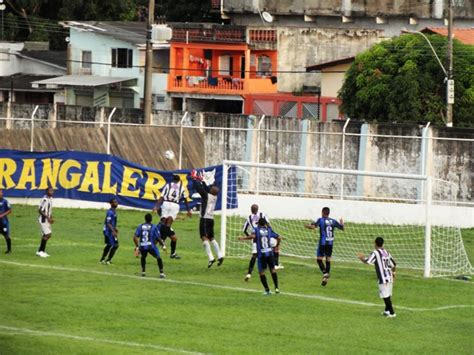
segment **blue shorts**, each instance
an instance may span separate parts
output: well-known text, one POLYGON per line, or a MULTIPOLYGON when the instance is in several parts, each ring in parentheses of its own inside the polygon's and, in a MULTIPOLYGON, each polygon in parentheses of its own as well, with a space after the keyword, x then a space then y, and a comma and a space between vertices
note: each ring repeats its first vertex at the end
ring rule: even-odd
POLYGON ((259 272, 265 271, 267 268, 267 267, 271 270, 273 270, 275 268, 275 264, 273 254, 269 255, 271 256, 264 256, 258 257, 257 262, 258 260, 258 268, 259 272))
POLYGON ((118 241, 111 233, 104 232, 104 243, 108 245, 114 246, 118 246, 119 242, 118 241))
POLYGON ((0 220, 0 234, 4 235, 5 237, 9 237, 9 231, 10 233, 9 226, 9 222, 1 222, 0 220))
POLYGON ((157 247, 155 245, 154 247, 148 248, 141 248, 139 249, 142 256, 145 257, 146 257, 148 253, 149 253, 156 258, 160 258, 160 253, 157 247))
POLYGON ((317 257, 322 257, 327 256, 325 257, 330 257, 332 256, 333 244, 323 244, 325 245, 319 244, 316 253, 317 257))

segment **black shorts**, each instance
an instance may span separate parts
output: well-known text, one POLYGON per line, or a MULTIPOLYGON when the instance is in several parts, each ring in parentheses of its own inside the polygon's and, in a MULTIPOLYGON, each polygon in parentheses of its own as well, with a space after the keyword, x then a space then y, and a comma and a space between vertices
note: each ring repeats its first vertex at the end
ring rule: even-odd
POLYGON ((160 232, 161 238, 164 242, 165 241, 167 237, 171 237, 175 235, 177 235, 176 234, 172 227, 165 228, 167 227, 164 225, 160 225, 160 232))
POLYGON ((200 227, 199 225, 200 233, 200 237, 206 237, 211 240, 214 239, 214 221, 213 219, 201 218, 200 221, 200 227))
POLYGON ((318 246, 317 253, 317 257, 322 257, 327 256, 325 257, 330 257, 332 256, 333 246, 332 244, 323 244, 325 245, 319 244, 318 246))
POLYGON ((272 254, 268 256, 264 256, 258 257, 258 268, 259 272, 261 272, 267 269, 267 267, 271 270, 275 269, 275 265, 273 253, 272 254))

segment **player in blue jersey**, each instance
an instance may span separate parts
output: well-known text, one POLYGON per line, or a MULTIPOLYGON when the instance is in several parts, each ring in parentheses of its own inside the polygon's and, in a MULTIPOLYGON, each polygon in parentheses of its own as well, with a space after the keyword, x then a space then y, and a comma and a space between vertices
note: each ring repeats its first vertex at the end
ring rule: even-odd
POLYGON ((322 273, 323 273, 322 286, 326 286, 330 276, 331 260, 334 238, 334 229, 336 228, 342 230, 344 229, 342 217, 338 223, 338 221, 329 217, 330 210, 327 206, 322 209, 322 217, 308 225, 305 225, 306 228, 311 229, 319 228, 320 236, 319 242, 316 254, 317 258, 317 262, 322 273), (323 261, 324 257, 326 260, 326 265, 324 265, 323 261))
POLYGON ((133 239, 135 246, 135 250, 140 252, 141 258, 142 276, 146 276, 146 258, 148 253, 158 260, 157 261, 161 279, 166 277, 163 270, 163 262, 160 256, 160 253, 156 245, 158 243, 163 246, 164 244, 160 237, 160 233, 158 228, 152 224, 152 214, 145 214, 145 223, 138 226, 135 232, 133 239))
POLYGON ((109 201, 111 208, 107 211, 104 224, 103 231, 105 247, 101 258, 99 263, 106 264, 111 264, 111 261, 115 253, 119 246, 118 236, 117 221, 117 214, 116 210, 118 206, 118 201, 114 198, 109 201))
POLYGON ((268 283, 265 274, 266 268, 270 269, 271 274, 275 288, 275 293, 280 293, 278 283, 278 278, 275 266, 274 255, 273 248, 277 247, 280 241, 280 237, 267 225, 267 220, 264 218, 260 218, 257 226, 251 236, 247 237, 240 237, 239 240, 253 240, 257 248, 257 263, 261 282, 265 290, 265 295, 271 295, 268 283))
POLYGON ((5 254, 11 254, 11 247, 10 228, 9 224, 8 215, 12 213, 12 209, 9 203, 4 197, 3 191, 4 190, 0 189, 0 233, 4 236, 6 243, 7 249, 5 254))

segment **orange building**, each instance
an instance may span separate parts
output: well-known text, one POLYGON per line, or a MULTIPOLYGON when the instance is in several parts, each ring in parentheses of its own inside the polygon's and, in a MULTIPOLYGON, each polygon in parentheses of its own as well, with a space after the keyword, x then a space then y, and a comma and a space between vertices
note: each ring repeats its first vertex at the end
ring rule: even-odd
MULTIPOLYGON (((249 28, 244 26, 186 23, 169 24, 173 30, 170 51, 170 69, 168 79, 168 92, 172 98, 171 106, 173 110, 203 111, 252 114, 263 114, 276 116, 305 117, 304 112, 314 112, 310 118, 325 117, 325 106, 317 110, 319 116, 315 116, 316 109, 305 109, 305 104, 316 106, 318 99, 314 96, 294 96, 290 93, 278 93, 278 71, 277 30, 273 28, 249 28)), ((324 104, 324 100, 319 102, 324 104)))

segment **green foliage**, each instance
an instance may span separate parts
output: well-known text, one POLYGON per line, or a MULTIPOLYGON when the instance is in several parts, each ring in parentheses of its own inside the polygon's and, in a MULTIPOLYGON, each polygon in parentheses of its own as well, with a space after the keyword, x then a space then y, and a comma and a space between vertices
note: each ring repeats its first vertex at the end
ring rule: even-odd
MULTIPOLYGON (((445 75, 426 41, 419 35, 405 35, 377 44, 367 51, 360 54, 347 72, 344 84, 338 95, 343 100, 342 109, 350 117, 369 120, 396 122, 412 122, 440 124, 445 124, 446 98, 446 92, 445 75)), ((474 47, 454 41, 454 68, 455 90, 454 123, 458 127, 474 125, 474 47)), ((446 56, 447 48, 447 41, 445 37, 432 34, 429 38, 442 62, 446 56)))
MULTIPOLYGON (((154 349, 148 345, 206 353, 227 354, 267 354, 353 353, 355 348, 362 353, 401 353, 471 354, 474 346, 472 331, 474 289, 472 283, 440 279, 424 279, 407 270, 399 269, 394 288, 394 303, 397 319, 385 319, 379 315, 384 303, 378 297, 374 269, 360 263, 349 264, 333 261, 332 276, 326 289, 320 286, 320 274, 313 260, 295 259, 283 256, 281 261, 287 267, 278 273, 282 294, 264 298, 257 271, 248 283, 243 282, 249 259, 227 258, 221 267, 207 268, 207 259, 198 236, 198 218, 178 220, 173 225, 179 238, 178 251, 184 258, 177 261, 164 254, 164 266, 169 280, 159 281, 156 263, 150 255, 147 259, 147 278, 138 277, 140 261, 133 256, 132 235, 137 224, 142 223, 144 211, 118 210, 120 248, 114 258, 114 265, 106 266, 98 263, 103 247, 102 225, 105 211, 81 209, 54 209, 53 237, 47 244, 48 260, 34 256, 39 240, 36 207, 15 205, 10 218, 13 242, 13 254, 3 255, 4 244, 0 244, 0 274, 2 301, 0 305, 0 347, 3 354, 150 354, 174 352, 154 349), (472 305, 468 307, 431 311, 418 311, 447 305, 472 305), (48 336, 20 331, 24 328, 47 332, 48 336), (133 347, 120 342, 141 344, 133 347)), ((471 229, 464 241, 474 241, 474 233, 471 229)), ((474 245, 466 243, 471 257, 474 245)))

